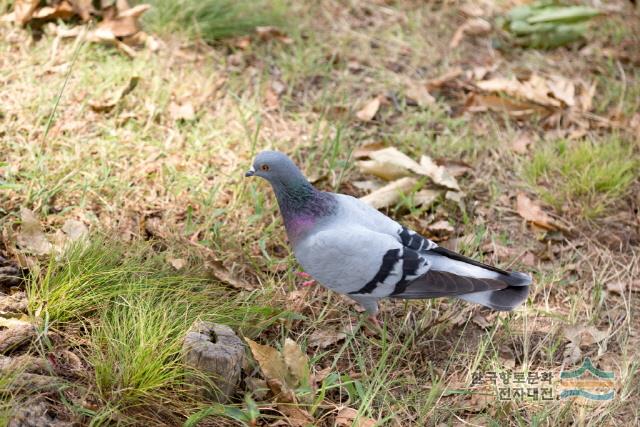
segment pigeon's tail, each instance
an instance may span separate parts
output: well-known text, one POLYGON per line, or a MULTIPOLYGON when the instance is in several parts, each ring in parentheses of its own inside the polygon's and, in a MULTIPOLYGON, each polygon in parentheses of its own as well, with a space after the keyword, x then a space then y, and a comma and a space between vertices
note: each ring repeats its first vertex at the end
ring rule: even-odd
POLYGON ((513 272, 508 275, 504 275, 504 277, 499 277, 498 279, 509 285, 503 289, 471 293, 457 296, 460 299, 482 305, 498 311, 511 311, 526 301, 529 291, 529 286, 531 283, 531 278, 527 275, 517 272, 513 272))
POLYGON ((526 300, 531 282, 531 277, 523 273, 506 271, 495 267, 484 264, 443 248, 438 247, 428 252, 428 259, 431 268, 427 273, 402 288, 395 291, 391 296, 397 298, 416 298, 453 297, 479 304, 500 311, 511 311, 526 300))

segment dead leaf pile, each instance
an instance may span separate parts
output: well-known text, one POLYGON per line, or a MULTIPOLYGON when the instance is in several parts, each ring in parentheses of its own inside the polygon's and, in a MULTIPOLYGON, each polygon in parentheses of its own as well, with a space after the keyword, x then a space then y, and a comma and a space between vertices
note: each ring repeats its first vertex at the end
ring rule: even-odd
POLYGON ((3 17, 2 21, 15 23, 23 27, 28 25, 33 28, 39 28, 48 22, 78 20, 86 24, 93 18, 100 21, 93 30, 86 32, 85 28, 80 26, 67 30, 58 30, 58 37, 62 38, 86 35, 86 39, 91 42, 112 45, 130 57, 136 56, 135 47, 145 46, 152 50, 158 50, 159 42, 151 36, 141 30, 139 18, 152 7, 148 4, 141 4, 131 7, 126 0, 118 0, 114 2, 103 1, 100 8, 95 8, 92 0, 67 0, 42 2, 38 0, 15 0, 13 11, 3 17))
POLYGON ((399 201, 402 195, 418 189, 419 177, 428 177, 435 188, 431 189, 422 189, 416 193, 415 203, 422 205, 427 205, 433 202, 439 195, 444 193, 447 189, 459 192, 460 188, 456 179, 445 166, 439 165, 430 157, 426 155, 422 155, 419 163, 397 149, 392 147, 369 151, 362 149, 355 154, 361 159, 357 164, 361 171, 366 174, 370 174, 389 182, 388 184, 376 189, 361 199, 377 209, 385 208, 393 205, 399 201))

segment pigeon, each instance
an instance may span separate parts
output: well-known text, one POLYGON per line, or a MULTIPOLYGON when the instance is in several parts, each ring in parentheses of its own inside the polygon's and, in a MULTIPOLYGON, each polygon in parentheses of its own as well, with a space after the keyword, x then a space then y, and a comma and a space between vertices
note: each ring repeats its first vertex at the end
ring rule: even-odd
POLYGON ((500 311, 511 311, 527 299, 532 279, 528 274, 511 272, 479 262, 442 247, 350 195, 320 191, 309 182, 292 160, 283 153, 275 151, 263 151, 256 156, 252 166, 244 175, 261 177, 270 183, 276 197, 289 241, 297 260, 307 274, 327 288, 353 299, 366 310, 372 322, 378 325, 378 301, 383 298, 406 299, 422 299, 442 297, 452 297, 500 311))

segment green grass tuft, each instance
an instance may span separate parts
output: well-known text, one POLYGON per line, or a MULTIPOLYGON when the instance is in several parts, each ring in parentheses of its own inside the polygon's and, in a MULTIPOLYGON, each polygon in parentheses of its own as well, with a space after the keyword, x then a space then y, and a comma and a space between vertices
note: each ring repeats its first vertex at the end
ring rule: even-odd
POLYGON ((145 15, 143 21, 147 28, 158 33, 182 33, 191 38, 199 38, 205 41, 210 42, 225 38, 237 36, 252 32, 258 26, 279 25, 283 23, 283 10, 281 2, 273 0, 219 0, 209 1, 187 0, 151 0, 152 9, 145 15))
POLYGON ((45 329, 85 331, 83 340, 88 342, 85 355, 93 370, 88 374, 91 393, 100 404, 92 418, 95 425, 127 418, 129 411, 142 407, 151 408, 171 407, 171 414, 186 417, 202 404, 199 393, 186 380, 186 375, 194 375, 182 365, 181 348, 185 334, 195 320, 206 320, 230 325, 244 335, 253 336, 272 323, 276 310, 255 306, 251 296, 233 296, 223 287, 208 280, 199 266, 203 260, 192 261, 192 266, 177 272, 168 265, 163 254, 155 251, 149 241, 130 244, 95 239, 89 243, 76 243, 59 259, 52 262, 40 279, 33 277, 29 287, 30 312, 45 329), (175 399, 176 391, 185 398, 175 399))
POLYGON ((610 205, 627 193, 633 181, 638 178, 640 163, 634 155, 632 146, 626 143, 616 136, 612 136, 598 143, 589 140, 574 142, 563 140, 557 141, 537 151, 532 160, 526 167, 526 174, 530 182, 537 187, 544 200, 559 210, 563 209, 567 203, 576 205, 583 216, 593 218, 603 214, 610 205))

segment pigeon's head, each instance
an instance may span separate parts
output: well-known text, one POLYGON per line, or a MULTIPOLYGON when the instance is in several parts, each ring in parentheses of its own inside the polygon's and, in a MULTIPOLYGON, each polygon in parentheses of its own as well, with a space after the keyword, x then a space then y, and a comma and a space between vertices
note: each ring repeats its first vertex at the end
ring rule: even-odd
POLYGON ((263 151, 256 156, 252 166, 246 173, 245 176, 258 176, 263 178, 270 182, 273 186, 290 186, 301 182, 308 183, 298 168, 288 156, 280 152, 274 151, 263 151))

